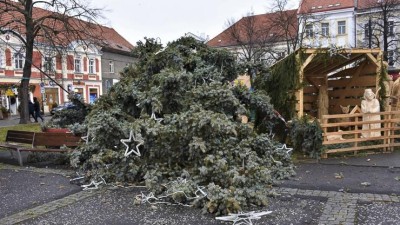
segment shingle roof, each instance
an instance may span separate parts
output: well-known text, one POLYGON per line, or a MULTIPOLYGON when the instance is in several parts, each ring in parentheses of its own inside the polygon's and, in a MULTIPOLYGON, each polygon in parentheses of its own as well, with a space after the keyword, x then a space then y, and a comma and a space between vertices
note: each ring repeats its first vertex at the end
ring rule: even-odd
MULTIPOLYGON (((95 41, 99 45, 104 48, 114 50, 120 52, 124 52, 129 53, 135 47, 130 43, 116 31, 112 28, 96 24, 70 17, 66 17, 70 26, 79 33, 80 30, 82 32, 74 38, 80 37, 84 39, 95 41)), ((25 28, 19 23, 8 23, 12 20, 25 20, 21 14, 13 10, 8 10, 8 11, 0 13, 0 27, 4 27, 4 23, 8 25, 5 27, 13 30, 23 35, 25 32, 25 28)), ((56 20, 46 19, 43 24, 54 29, 51 30, 56 31, 54 38, 56 43, 62 45, 68 44, 72 41, 78 41, 76 40, 72 40, 68 35, 68 31, 62 23, 56 20)), ((33 10, 32 16, 36 21, 43 16, 64 17, 66 16, 40 8, 35 7, 33 10)), ((39 33, 35 41, 40 43, 44 41, 43 33, 39 33)), ((5 6, 0 4, 4 11, 5 6)))
MULTIPOLYGON (((245 30, 249 28, 246 21, 250 20, 254 21, 254 32, 261 32, 264 38, 269 35, 271 41, 282 41, 288 38, 284 35, 285 31, 289 31, 289 38, 294 38, 297 34, 297 23, 296 10, 287 10, 287 11, 271 13, 264 14, 244 17, 228 28, 207 42, 207 45, 213 47, 221 47, 236 46, 240 43, 233 37, 232 32, 239 33, 241 41, 245 43, 252 41, 257 42, 257 40, 247 40, 250 38, 246 34, 245 30), (283 30, 282 26, 287 26, 288 24, 280 23, 289 21, 289 27, 283 30), (233 31, 233 29, 238 29, 237 31, 233 31), (280 17, 285 17, 289 19, 287 19, 280 17)), ((264 39, 259 41, 269 41, 264 39)))
MULTIPOLYGON (((298 14, 302 14, 320 12, 334 10, 349 8, 353 8, 355 7, 354 2, 356 0, 301 0, 300 5, 298 9, 298 14)), ((358 1, 362 1, 364 0, 360 0, 358 1)))

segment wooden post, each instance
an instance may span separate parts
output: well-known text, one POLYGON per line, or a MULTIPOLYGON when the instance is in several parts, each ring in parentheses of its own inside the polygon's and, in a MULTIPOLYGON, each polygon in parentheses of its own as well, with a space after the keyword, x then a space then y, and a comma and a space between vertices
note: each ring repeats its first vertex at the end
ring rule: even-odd
POLYGON ((393 148, 392 143, 394 143, 394 138, 392 138, 392 135, 394 135, 394 131, 391 130, 392 126, 392 124, 391 119, 393 118, 391 110, 391 106, 389 104, 388 108, 390 111, 390 115, 389 113, 388 118, 389 122, 387 124, 387 128, 388 128, 387 132, 388 142, 389 148, 387 149, 391 152, 395 151, 394 150, 394 146, 393 148))
MULTIPOLYGON (((355 136, 354 137, 356 141, 354 144, 354 146, 355 148, 359 146, 358 145, 359 133, 355 133, 355 136)), ((355 118, 355 123, 359 123, 358 122, 358 117, 357 115, 355 118)), ((358 131, 358 124, 356 124, 355 127, 355 129, 353 130, 358 131)))
MULTIPOLYGON (((327 141, 328 140, 327 137, 327 131, 328 131, 326 126, 323 126, 323 131, 325 135, 323 138, 323 141, 327 141)), ((322 125, 324 125, 328 124, 328 119, 325 118, 325 116, 322 116, 321 122, 322 120, 322 125)), ((327 158, 327 153, 325 153, 321 155, 321 158, 327 158)))
MULTIPOLYGON (((389 122, 386 122, 384 123, 383 128, 387 130, 384 131, 384 135, 383 144, 387 146, 383 148, 383 152, 385 152, 389 151, 389 147, 390 143, 388 130, 387 129, 389 126, 388 127, 389 122)), ((383 115, 384 121, 386 121, 385 120, 390 118, 390 115, 383 115)))

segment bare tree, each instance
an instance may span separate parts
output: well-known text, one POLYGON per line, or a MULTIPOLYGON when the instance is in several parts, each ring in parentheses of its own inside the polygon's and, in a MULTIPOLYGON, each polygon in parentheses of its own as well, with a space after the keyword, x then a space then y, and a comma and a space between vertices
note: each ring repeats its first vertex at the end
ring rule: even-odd
POLYGON ((229 20, 226 24, 230 27, 226 30, 229 39, 233 41, 232 45, 234 45, 237 49, 236 53, 242 61, 254 63, 258 62, 262 59, 269 60, 265 58, 266 54, 272 52, 274 44, 278 41, 278 37, 274 31, 269 24, 269 17, 272 16, 268 14, 258 15, 252 15, 252 13, 248 13, 248 15, 242 18, 237 22, 233 19, 229 20))
POLYGON ((31 75, 33 52, 37 45, 53 46, 54 50, 61 51, 65 50, 72 41, 79 41, 87 44, 95 43, 101 39, 101 27, 97 25, 96 20, 100 16, 101 9, 92 7, 88 3, 83 0, 51 0, 47 1, 39 0, 20 0, 16 1, 8 0, 0 0, 0 34, 11 34, 18 38, 23 46, 25 54, 25 62, 23 68, 23 75, 20 87, 19 93, 21 100, 21 112, 20 123, 24 124, 29 122, 28 101, 29 93, 28 89, 31 75))
MULTIPOLYGON (((287 10, 288 4, 288 0, 274 0, 271 11, 277 15, 275 17, 271 17, 271 22, 272 26, 279 27, 281 31, 280 34, 280 39, 286 42, 287 53, 289 54, 296 50, 301 45, 302 41, 302 33, 304 32, 299 32, 300 27, 299 26, 299 22, 297 16, 297 10, 287 10)), ((306 15, 301 15, 301 17, 307 18, 306 15)))
POLYGON ((364 35, 364 46, 371 48, 381 48, 384 52, 384 59, 387 61, 393 61, 388 63, 390 64, 396 60, 392 57, 396 56, 399 57, 399 37, 400 33, 395 31, 400 23, 399 17, 400 15, 399 11, 400 7, 400 0, 366 0, 359 3, 359 8, 358 12, 360 19, 358 25, 362 29, 360 29, 364 35))

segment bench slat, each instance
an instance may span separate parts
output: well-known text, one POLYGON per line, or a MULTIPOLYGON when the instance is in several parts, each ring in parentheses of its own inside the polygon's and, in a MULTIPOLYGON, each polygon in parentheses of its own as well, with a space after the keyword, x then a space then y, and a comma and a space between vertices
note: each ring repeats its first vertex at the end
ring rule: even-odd
POLYGON ((6 138, 6 142, 22 143, 27 144, 32 144, 34 137, 35 133, 33 132, 26 131, 22 131, 8 130, 7 133, 6 138))
POLYGON ((33 148, 36 148, 40 146, 44 146, 61 147, 65 145, 65 146, 70 147, 75 147, 79 146, 81 138, 71 133, 35 133, 35 135, 33 143, 33 148))

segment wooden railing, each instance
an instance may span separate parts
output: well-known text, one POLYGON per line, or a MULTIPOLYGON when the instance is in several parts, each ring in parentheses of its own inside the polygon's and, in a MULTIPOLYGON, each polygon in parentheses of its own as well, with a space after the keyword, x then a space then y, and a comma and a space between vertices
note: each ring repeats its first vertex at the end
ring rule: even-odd
POLYGON ((400 111, 390 111, 392 112, 369 113, 368 116, 379 115, 382 120, 364 121, 362 120, 363 115, 368 115, 363 113, 349 114, 324 115, 321 124, 323 131, 323 144, 326 150, 322 156, 324 159, 330 154, 336 153, 351 152, 357 153, 358 151, 371 150, 386 152, 392 152, 395 146, 400 146, 400 138, 398 144, 394 141, 400 137, 400 111), (362 125, 369 124, 375 124, 380 122, 381 128, 362 130, 362 125), (361 137, 364 132, 380 132, 381 136, 371 137, 361 137))

